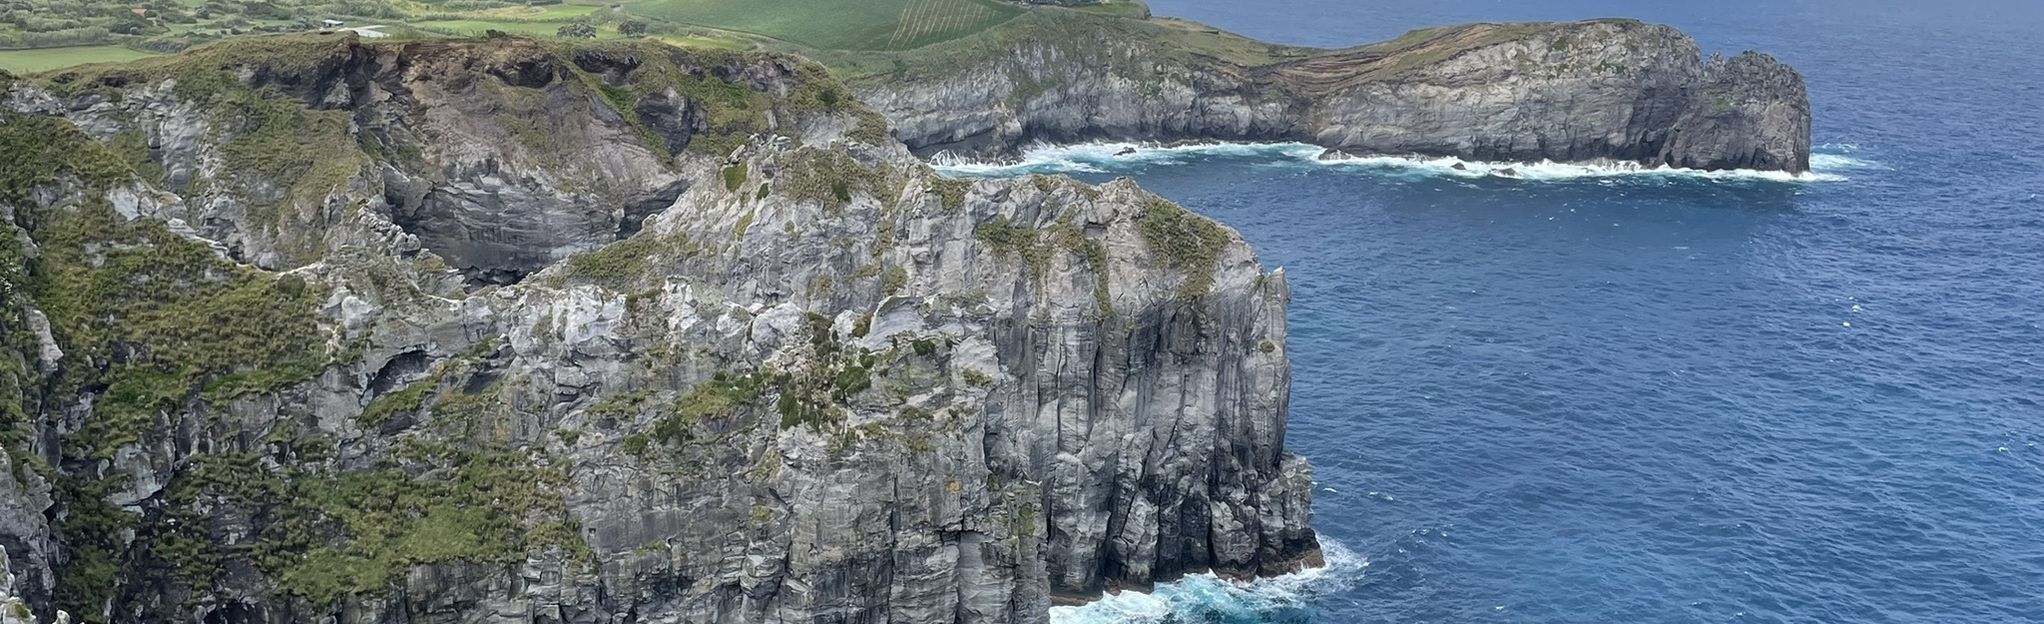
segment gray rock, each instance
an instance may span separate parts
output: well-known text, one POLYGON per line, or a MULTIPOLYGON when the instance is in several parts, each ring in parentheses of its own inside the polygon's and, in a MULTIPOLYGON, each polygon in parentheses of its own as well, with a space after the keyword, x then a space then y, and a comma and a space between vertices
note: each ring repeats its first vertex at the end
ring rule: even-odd
POLYGON ((113 414, 107 389, 85 385, 31 406, 36 445, 67 476, 108 485, 102 502, 126 507, 132 524, 106 535, 53 533, 47 485, 0 480, 0 541, 26 579, 16 589, 38 613, 49 613, 51 582, 86 540, 114 543, 115 579, 102 609, 112 621, 338 622, 1046 622, 1048 606, 1209 570, 1236 577, 1284 573, 1317 562, 1308 466, 1283 448, 1290 373, 1284 347, 1289 286, 1234 233, 1121 181, 1095 188, 1060 176, 979 182, 942 179, 898 144, 869 145, 854 137, 863 108, 805 108, 785 100, 823 79, 782 58, 607 50, 595 57, 507 40, 335 46, 334 56, 294 75, 260 62, 228 69, 244 83, 276 85, 290 106, 345 108, 351 142, 385 149, 325 189, 223 168, 218 156, 237 130, 209 125, 160 81, 125 84, 129 96, 80 108, 97 130, 174 138, 148 156, 191 178, 98 190, 71 182, 36 189, 45 210, 109 201, 142 221, 180 219, 243 266, 282 268, 322 295, 312 309, 332 357, 315 375, 231 397, 196 386, 147 405, 133 438, 99 460, 66 454, 113 414), (720 155, 681 149, 694 105, 663 89, 650 139, 584 80, 629 81, 649 76, 711 76, 749 90, 775 109, 771 130, 720 155), (276 566, 374 549, 407 548, 398 574, 317 602, 276 566), (379 517, 368 529, 291 495, 294 482, 331 495, 349 490, 318 479, 396 479, 365 507, 416 496, 440 507, 379 517), (531 101, 548 102, 553 134, 577 159, 542 157, 515 130, 531 101), (450 492, 467 488, 518 506, 449 528, 450 492), (477 554, 467 541, 506 535, 508 549, 477 554), (362 539, 372 527, 425 542, 362 539), (671 60, 671 74, 642 69, 671 60))
POLYGON ((1017 18, 992 34, 929 53, 951 60, 901 75, 875 76, 857 83, 861 97, 888 116, 897 137, 922 154, 948 152, 962 156, 1006 156, 1037 141, 1068 142, 1104 139, 1162 141, 1193 139, 1308 142, 1347 153, 1440 156, 1492 161, 1626 162, 1710 169, 1743 168, 1806 172, 1811 118, 1803 82, 1793 70, 1760 53, 1705 64, 1694 41, 1673 28, 1620 19, 1548 24, 1483 24, 1414 31, 1394 41, 1340 50, 1286 48, 1150 22, 1037 11, 1017 18), (1207 54, 1178 43, 1190 38, 1206 46, 1244 50, 1237 56, 1207 54))

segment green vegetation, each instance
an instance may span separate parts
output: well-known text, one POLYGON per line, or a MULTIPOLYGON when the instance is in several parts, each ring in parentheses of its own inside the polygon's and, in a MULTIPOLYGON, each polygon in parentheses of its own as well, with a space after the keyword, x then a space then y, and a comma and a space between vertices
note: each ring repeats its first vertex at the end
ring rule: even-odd
POLYGON ((700 423, 729 416, 738 410, 757 401, 764 388, 762 376, 754 374, 733 374, 720 371, 711 379, 699 384, 673 401, 667 414, 656 421, 650 431, 651 438, 665 445, 680 445, 695 440, 695 427, 700 423))
MULTIPOLYGON (((555 37, 560 35, 564 24, 552 22, 533 22, 478 19, 459 19, 455 20, 432 20, 413 22, 409 25, 425 31, 465 37, 481 37, 493 30, 506 33, 536 37, 555 37)), ((588 26, 588 38, 613 39, 623 37, 614 31, 603 30, 588 26)))
POLYGON ((1100 0, 1094 3, 1073 7, 1079 11, 1091 14, 1104 16, 1137 19, 1149 17, 1150 13, 1147 4, 1140 0, 1100 0))
MULTIPOLYGON (((826 64, 848 81, 932 80, 952 76, 960 66, 985 66, 1008 61, 1017 50, 1045 47, 1063 50, 1068 62, 1090 63, 1139 83, 1155 82, 1158 64, 1208 66, 1216 64, 1256 67, 1307 56, 1312 51, 1260 42, 1192 22, 1169 19, 1139 19, 1134 15, 1118 15, 1110 11, 1031 7, 1015 17, 973 35, 904 50, 800 50, 826 64), (1103 40, 1136 46, 1143 54, 1135 61, 1101 55, 1103 40)), ((1016 85, 1016 96, 1023 100, 1056 85, 1025 82, 1016 85)))
MULTIPOLYGON (((104 504, 108 482, 84 482, 67 486, 71 539, 94 545, 92 536, 136 529, 139 547, 166 566, 174 578, 193 588, 211 587, 229 559, 245 558, 277 581, 283 590, 323 606, 346 595, 381 592, 393 586, 411 566, 456 561, 509 564, 552 551, 586 566, 593 558, 557 493, 567 485, 566 467, 540 451, 477 446, 457 447, 413 441, 403 443, 373 470, 333 473, 297 468, 274 469, 255 454, 196 455, 167 487, 162 515, 139 527, 132 516, 104 504), (221 545, 224 538, 207 534, 207 516, 229 508, 256 520, 257 533, 230 547, 221 545)), ((60 576, 80 589, 87 588, 118 568, 94 554, 82 556, 79 569, 60 576)))
POLYGON ((624 4, 626 12, 662 20, 690 23, 770 37, 815 48, 850 50, 905 50, 972 34, 1021 14, 1022 8, 992 0, 863 0, 854 6, 835 0, 640 0, 624 4))
POLYGON ((805 332, 812 350, 810 364, 799 369, 777 375, 769 381, 778 395, 775 405, 783 429, 808 426, 820 433, 843 422, 845 408, 853 396, 870 388, 870 366, 874 360, 863 354, 846 352, 838 341, 830 318, 811 312, 805 318, 805 332))
MULTIPOLYGON (((604 78, 577 70, 580 79, 627 120, 638 126, 650 145, 663 145, 659 135, 642 123, 635 109, 646 97, 664 96, 670 89, 701 111, 704 130, 687 138, 686 149, 693 153, 724 157, 752 135, 770 130, 769 113, 780 107, 784 113, 852 111, 850 92, 824 69, 813 64, 797 64, 797 85, 781 101, 740 81, 729 81, 704 68, 741 66, 757 60, 756 54, 709 48, 684 49, 644 40, 624 40, 579 45, 579 53, 629 60, 637 66, 619 83, 606 82, 604 78)), ((666 144, 670 151, 683 149, 684 145, 666 144)))
POLYGON ((323 606, 345 595, 386 590, 412 566, 460 560, 477 563, 516 563, 531 555, 555 548, 585 561, 591 556, 574 527, 557 492, 568 483, 564 467, 550 466, 550 459, 517 451, 464 451, 447 448, 425 447, 412 450, 419 467, 452 466, 451 475, 427 477, 397 468, 334 475, 296 474, 283 481, 281 500, 264 501, 285 508, 284 518, 259 536, 268 556, 257 561, 286 590, 323 606), (336 534, 319 540, 321 532, 336 534))
POLYGON ((1014 224, 1006 216, 999 216, 976 227, 975 236, 1000 256, 1022 260, 1029 276, 1034 280, 1042 280, 1048 269, 1050 249, 1034 228, 1014 224))
MULTIPOLYGON (((303 208, 324 203, 328 195, 359 173, 369 161, 349 130, 351 121, 346 111, 308 109, 296 98, 269 88, 254 91, 242 85, 238 71, 309 78, 336 61, 342 50, 338 36, 293 36, 237 39, 200 46, 179 55, 148 58, 121 65, 91 65, 48 75, 43 83, 61 96, 93 93, 117 99, 122 93, 113 86, 175 78, 178 97, 205 102, 208 120, 222 135, 221 154, 230 173, 201 183, 235 185, 249 204, 248 217, 237 224, 278 252, 278 266, 289 268, 314 262, 326 255, 323 229, 303 222, 303 208)), ((115 136, 107 145, 148 180, 162 176, 139 132, 115 136)))
POLYGON ((882 295, 891 295, 899 293, 906 287, 909 277, 906 269, 897 265, 887 267, 882 276, 882 295))
POLYGON ((879 193, 886 177, 882 171, 862 165, 842 151, 811 148, 805 147, 788 156, 777 179, 783 193, 798 200, 819 203, 829 210, 834 211, 850 201, 857 192, 879 193))
POLYGON ((35 187, 56 182, 61 175, 75 176, 90 185, 102 187, 121 181, 131 172, 122 159, 101 148, 72 124, 60 118, 0 113, 0 150, 10 157, 0 160, 0 199, 15 204, 29 203, 30 193, 35 187))
POLYGON ((749 210, 742 215, 734 225, 732 237, 734 241, 742 241, 757 216, 756 210, 749 210))
POLYGON ((746 49, 752 44, 734 33, 670 22, 632 19, 591 4, 528 4, 529 0, 144 0, 137 3, 113 0, 8 0, 0 3, 0 69, 31 74, 90 63, 120 62, 187 48, 212 41, 256 35, 323 31, 326 18, 344 21, 342 28, 369 28, 392 37, 483 36, 492 31, 538 37, 554 38, 570 27, 586 31, 588 38, 649 37, 677 46, 746 49))
POLYGON ((1101 318, 1112 318, 1116 315, 1108 287, 1111 275, 1105 248, 1100 242, 1085 237, 1083 231, 1072 223, 1068 213, 1050 229, 1051 242, 1058 247, 1079 255, 1084 258, 1094 273, 1095 279, 1093 294, 1097 311, 1101 318))
POLYGON ((993 382, 991 376, 984 372, 976 369, 967 368, 961 370, 961 378, 968 384, 975 387, 989 387, 993 382))
POLYGON ((282 243, 291 267, 319 261, 326 251, 319 231, 309 231, 290 219, 291 207, 323 203, 325 197, 344 184, 367 164, 349 133, 351 118, 345 111, 313 111, 275 94, 232 89, 215 113, 223 119, 237 119, 243 128, 222 149, 232 175, 247 188, 281 186, 287 190, 281 197, 269 198, 260 193, 246 193, 258 202, 243 227, 261 231, 282 243))
POLYGON ((123 533, 132 529, 139 518, 106 501, 120 482, 114 479, 93 480, 80 477, 65 477, 58 481, 54 490, 56 501, 66 512, 54 522, 53 528, 69 549, 72 559, 58 570, 54 595, 57 607, 71 613, 77 613, 82 621, 98 623, 106 621, 96 617, 102 604, 113 596, 117 579, 121 572, 120 555, 124 550, 123 533))
POLYGON ((1171 201, 1153 197, 1149 200, 1144 213, 1137 221, 1138 228, 1153 254, 1159 256, 1169 267, 1184 273, 1186 277, 1180 292, 1186 298, 1195 298, 1205 294, 1211 286, 1215 265, 1228 240, 1228 234, 1219 225, 1205 218, 1191 213, 1171 201))
MULTIPOLYGON (((1384 57, 1363 77, 1370 78, 1390 78, 1407 72, 1423 70, 1471 49, 1504 42, 1532 38, 1557 28, 1555 23, 1512 23, 1508 24, 1479 24, 1421 29, 1408 32, 1393 40, 1364 46, 1358 50, 1384 57)), ((1558 37, 1548 45, 1551 52, 1565 51, 1575 44, 1567 37, 1558 37)))
POLYGON ((532 2, 527 5, 528 0, 496 3, 505 5, 498 8, 467 11, 467 14, 488 18, 523 21, 557 22, 583 19, 602 9, 602 6, 590 4, 546 4, 542 2, 532 2))
MULTIPOLYGON (((732 374, 720 372, 708 381, 698 384, 687 393, 676 399, 672 406, 672 416, 689 423, 696 423, 727 416, 740 407, 750 403, 757 399, 762 389, 760 377, 752 374, 732 374)), ((680 441, 686 437, 668 427, 655 427, 655 436, 665 442, 672 443, 680 441)))
MULTIPOLYGON (((199 392, 215 399, 274 389, 312 377, 329 361, 314 310, 324 294, 296 276, 279 276, 243 267, 217 257, 210 248, 175 234, 156 220, 123 221, 103 200, 35 217, 41 224, 33 233, 44 253, 30 287, 54 327, 73 366, 67 367, 63 386, 74 391, 104 384, 106 391, 79 439, 92 442, 75 448, 86 457, 103 458, 132 441, 159 410, 175 409, 199 392)), ((10 116, 0 127, 0 150, 40 158, 0 169, 0 196, 15 198, 65 172, 103 186, 128 175, 125 163, 60 119, 10 116)))
POLYGON ((446 372, 444 365, 427 378, 416 381, 410 385, 396 391, 377 398, 358 415, 357 420, 363 427, 372 428, 380 426, 398 414, 416 412, 422 410, 429 395, 436 390, 446 372))
POLYGON ((747 182, 748 170, 746 163, 739 163, 722 168, 721 173, 725 188, 730 192, 736 192, 747 182))
POLYGON ((940 199, 940 205, 945 212, 955 212, 961 208, 974 182, 970 179, 933 176, 928 180, 930 191, 938 195, 940 199))
MULTIPOLYGON (((156 219, 124 220, 103 199, 105 190, 132 177, 128 158, 111 152, 61 119, 0 114, 0 152, 11 156, 0 164, 0 199, 16 204, 42 254, 34 264, 8 261, 4 292, 10 299, 26 294, 46 313, 68 362, 51 391, 70 396, 100 393, 80 430, 62 449, 66 463, 103 461, 121 447, 137 441, 162 414, 182 410, 191 403, 277 389, 315 376, 329 360, 315 310, 324 293, 295 275, 280 276, 243 267, 216 256, 209 247, 177 235, 156 219), (24 200, 34 188, 56 182, 65 177, 84 187, 79 205, 38 210, 24 200)), ((58 605, 92 620, 121 572, 124 533, 135 528, 136 517, 105 502, 119 480, 59 477, 56 497, 64 510, 56 526, 72 555, 59 574, 58 605)), ((164 555, 188 556, 191 543, 165 543, 164 555)), ((8 419, 22 418, 18 402, 11 402, 8 419)), ((16 375, 7 375, 8 386, 19 392, 16 375)), ((19 253, 10 243, 6 257, 18 261, 19 253)), ((6 369, 20 366, 9 356, 6 369)))
POLYGON ((1011 223, 1006 217, 997 217, 978 226, 975 231, 976 237, 1000 256, 1020 259, 1032 280, 1039 283, 1046 277, 1053 253, 1060 252, 1077 255, 1085 260, 1095 277, 1094 297, 1098 316, 1111 319, 1115 314, 1108 289, 1110 277, 1105 248, 1101 243, 1087 238, 1068 214, 1048 228, 1041 230, 1011 223))
POLYGON ((153 52, 141 51, 121 46, 102 45, 98 46, 78 46, 72 47, 0 51, 0 69, 23 74, 34 73, 78 65, 96 63, 117 63, 155 56, 153 52))
POLYGON ((683 232, 665 235, 649 230, 595 250, 571 256, 560 270, 560 277, 568 282, 591 283, 619 292, 633 291, 635 287, 650 277, 657 262, 664 258, 678 258, 690 256, 699 251, 699 247, 691 243, 683 232))

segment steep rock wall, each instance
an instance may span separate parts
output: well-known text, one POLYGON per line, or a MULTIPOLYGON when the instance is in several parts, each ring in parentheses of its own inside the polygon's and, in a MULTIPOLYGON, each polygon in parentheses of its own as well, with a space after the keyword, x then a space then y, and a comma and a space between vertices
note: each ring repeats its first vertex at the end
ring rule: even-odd
POLYGON ((1044 622, 1048 605, 1207 570, 1238 576, 1278 574, 1316 562, 1307 464, 1283 449, 1288 386, 1282 273, 1266 273, 1235 233, 1120 181, 1097 188, 1059 177, 973 182, 935 176, 816 66, 769 55, 678 50, 642 44, 563 46, 518 40, 367 45, 335 37, 275 41, 8 84, 0 138, 9 148, 0 203, 8 218, 0 360, 14 479, 0 484, 0 539, 17 574, 12 593, 47 620, 60 608, 85 621, 592 622, 1044 622))

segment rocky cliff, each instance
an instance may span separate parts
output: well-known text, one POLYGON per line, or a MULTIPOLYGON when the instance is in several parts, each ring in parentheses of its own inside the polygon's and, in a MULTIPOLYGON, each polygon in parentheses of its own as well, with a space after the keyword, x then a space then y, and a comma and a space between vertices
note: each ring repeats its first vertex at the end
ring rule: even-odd
POLYGON ((1264 271, 1238 235, 1123 181, 1095 187, 1056 177, 974 182, 935 176, 820 67, 784 57, 636 44, 551 44, 520 40, 375 44, 326 37, 234 41, 142 63, 0 82, 0 441, 11 468, 0 480, 0 540, 15 576, 8 593, 46 622, 60 609, 89 622, 1044 622, 1048 605, 1207 570, 1237 576, 1282 573, 1316 561, 1307 464, 1283 450, 1288 384, 1284 274, 1264 271))
POLYGON ((1623 20, 1528 24, 1480 24, 1415 31, 1393 41, 1343 50, 1318 50, 1263 44, 1187 22, 1113 17, 1046 8, 1030 12, 983 35, 865 62, 873 69, 854 82, 860 96, 889 118, 898 137, 918 152, 999 158, 1033 142, 1226 140, 1306 142, 1353 153, 1438 156, 1504 161, 1622 162, 1707 169, 1745 168, 1799 172, 1808 170, 1810 110, 1802 79, 1795 71, 1760 53, 1704 60, 1695 42, 1673 28, 1623 20))

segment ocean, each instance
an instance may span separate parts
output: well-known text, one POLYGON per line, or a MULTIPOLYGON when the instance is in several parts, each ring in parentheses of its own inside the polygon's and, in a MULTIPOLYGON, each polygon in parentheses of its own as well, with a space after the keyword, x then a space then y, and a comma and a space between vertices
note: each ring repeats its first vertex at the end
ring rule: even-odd
POLYGON ((1708 51, 1764 50, 1802 70, 1812 91, 1818 148, 1813 176, 1621 171, 1562 166, 1519 167, 1523 180, 1484 178, 1437 162, 1373 159, 1327 165, 1301 145, 1147 149, 1118 157, 1119 146, 1044 147, 1015 167, 950 167, 958 176, 1058 172, 1097 182, 1123 175, 1241 231, 1268 267, 1286 267, 1296 292, 1289 322, 1295 377, 1289 445, 1316 465, 1316 525, 1331 553, 1329 568, 1243 586, 1201 576, 1053 614, 1058 622, 1289 623, 2044 622, 2044 183, 2044 3, 2025 1, 1737 0, 1718 2, 1362 0, 1153 0, 1153 10, 1280 42, 1334 47, 1388 38, 1410 28, 1467 21, 1633 17, 1683 27, 1708 51))

